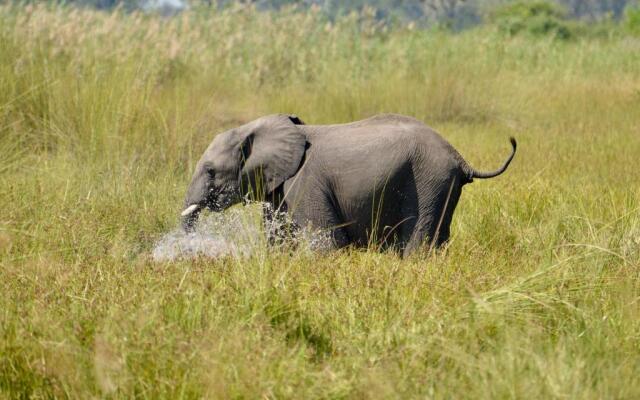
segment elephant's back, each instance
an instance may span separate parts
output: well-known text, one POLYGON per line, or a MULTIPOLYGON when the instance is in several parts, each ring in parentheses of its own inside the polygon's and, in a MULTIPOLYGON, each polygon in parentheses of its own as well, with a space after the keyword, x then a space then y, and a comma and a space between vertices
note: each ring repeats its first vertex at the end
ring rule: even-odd
POLYGON ((380 114, 361 120, 347 123, 320 125, 309 125, 299 126, 302 130, 313 138, 318 138, 337 133, 342 133, 369 132, 369 134, 375 134, 378 130, 383 128, 387 130, 391 129, 396 130, 415 129, 421 127, 429 128, 424 123, 412 117, 396 114, 380 114))
POLYGON ((360 159, 361 157, 374 156, 380 151, 401 153, 397 156, 409 156, 420 150, 426 150, 430 152, 450 153, 453 148, 447 141, 434 130, 422 122, 414 118, 396 114, 381 114, 362 120, 344 124, 326 125, 309 125, 301 127, 311 145, 319 153, 360 159))
POLYGON ((365 146, 369 143, 377 143, 381 141, 390 144, 430 145, 435 146, 448 144, 448 142, 434 130, 419 120, 408 116, 396 114, 379 114, 363 120, 342 124, 320 125, 308 125, 300 127, 307 136, 310 143, 317 143, 321 145, 329 144, 338 145, 342 143, 365 146))

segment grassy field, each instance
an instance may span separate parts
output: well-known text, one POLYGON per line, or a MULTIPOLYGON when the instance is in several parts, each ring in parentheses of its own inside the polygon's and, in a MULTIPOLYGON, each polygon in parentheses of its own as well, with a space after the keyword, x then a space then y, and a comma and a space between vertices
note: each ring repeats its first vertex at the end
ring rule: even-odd
POLYGON ((640 39, 613 33, 608 37, 564 41, 525 37, 506 38, 489 26, 458 34, 381 25, 364 13, 330 23, 317 14, 264 14, 238 9, 215 14, 190 11, 174 19, 60 8, 0 6, 0 356, 0 398, 488 398, 640 399, 640 39), (403 261, 392 254, 347 250, 323 255, 300 251, 291 255, 257 248, 251 258, 155 263, 150 254, 157 239, 177 226, 183 195, 195 162, 215 133, 272 111, 297 113, 307 123, 345 122, 388 111, 415 116, 441 132, 475 168, 497 167, 509 151, 507 137, 513 134, 519 141, 519 152, 506 175, 466 186, 452 224, 452 239, 447 249, 428 256, 423 252, 403 261))

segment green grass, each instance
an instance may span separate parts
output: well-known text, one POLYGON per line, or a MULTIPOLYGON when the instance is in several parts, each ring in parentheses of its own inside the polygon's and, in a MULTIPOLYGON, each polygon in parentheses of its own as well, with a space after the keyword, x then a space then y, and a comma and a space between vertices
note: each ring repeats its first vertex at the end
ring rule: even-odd
POLYGON ((239 9, 217 14, 190 12, 173 19, 56 8, 0 7, 0 273, 0 398, 259 398, 640 398, 640 52, 638 39, 619 35, 562 42, 550 39, 508 38, 486 26, 459 34, 378 26, 369 16, 353 16, 330 23, 312 14, 262 14, 239 9), (424 252, 403 261, 392 254, 348 250, 322 255, 300 251, 289 255, 258 248, 252 258, 153 263, 150 253, 156 240, 177 226, 182 198, 195 163, 215 133, 271 112, 294 112, 309 124, 348 121, 387 111, 413 115, 439 130, 476 168, 495 168, 509 152, 508 135, 519 140, 517 158, 504 176, 466 186, 454 218, 451 245, 428 258, 424 252))

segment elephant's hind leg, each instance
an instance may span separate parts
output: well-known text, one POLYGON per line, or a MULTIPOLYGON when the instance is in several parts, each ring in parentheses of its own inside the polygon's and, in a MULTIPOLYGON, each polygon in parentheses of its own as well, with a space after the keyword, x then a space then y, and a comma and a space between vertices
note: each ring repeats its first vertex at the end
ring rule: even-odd
POLYGON ((461 192, 461 185, 453 180, 452 182, 447 188, 446 197, 438 203, 440 206, 437 214, 437 222, 432 235, 430 235, 431 240, 430 243, 432 246, 439 247, 448 242, 450 235, 450 227, 455 209, 457 205, 461 192))
POLYGON ((441 185, 440 189, 436 192, 424 193, 420 198, 423 207, 417 212, 418 216, 414 229, 403 251, 403 256, 407 256, 419 248, 426 239, 430 247, 439 247, 448 241, 450 234, 450 224, 461 193, 461 185, 453 180, 449 184, 441 185))
POLYGON ((428 224, 418 217, 417 216, 413 231, 409 237, 406 241, 402 250, 402 256, 405 257, 409 256, 412 253, 419 247, 427 235, 426 228, 428 224))

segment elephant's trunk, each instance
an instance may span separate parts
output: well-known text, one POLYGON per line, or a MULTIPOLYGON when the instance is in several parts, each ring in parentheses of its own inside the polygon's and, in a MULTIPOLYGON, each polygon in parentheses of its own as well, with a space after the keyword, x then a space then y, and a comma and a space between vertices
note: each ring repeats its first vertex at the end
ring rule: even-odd
POLYGON ((191 183, 188 189, 184 204, 185 209, 181 212, 182 224, 183 229, 187 232, 193 231, 199 215, 202 209, 204 208, 206 201, 207 182, 205 174, 197 173, 191 183))

